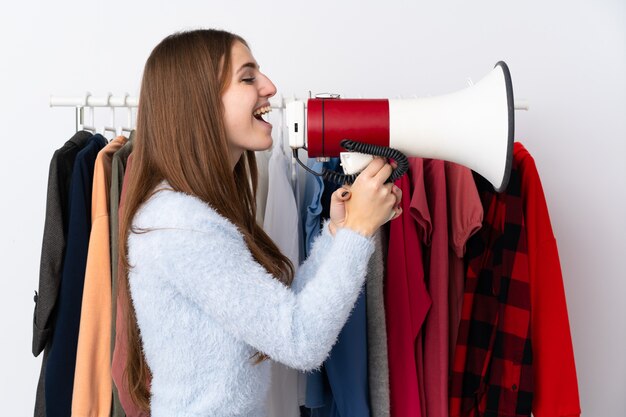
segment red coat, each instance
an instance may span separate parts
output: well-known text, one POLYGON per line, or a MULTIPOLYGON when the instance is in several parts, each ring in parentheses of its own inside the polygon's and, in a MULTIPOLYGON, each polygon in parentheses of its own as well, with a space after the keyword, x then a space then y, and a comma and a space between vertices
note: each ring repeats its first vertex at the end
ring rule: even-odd
POLYGON ((532 410, 534 417, 569 416, 577 416, 581 413, 576 371, 561 269, 556 241, 552 229, 542 186, 534 160, 521 143, 515 143, 514 156, 522 175, 522 196, 527 227, 528 253, 530 265, 531 327, 531 335, 533 355, 533 370, 534 392, 532 410))

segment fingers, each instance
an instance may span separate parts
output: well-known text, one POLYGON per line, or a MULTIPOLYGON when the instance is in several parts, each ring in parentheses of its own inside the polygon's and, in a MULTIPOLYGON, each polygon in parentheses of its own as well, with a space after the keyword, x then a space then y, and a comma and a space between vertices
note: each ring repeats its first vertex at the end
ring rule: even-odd
POLYGON ((390 164, 386 163, 375 175, 374 178, 378 183, 383 184, 385 183, 392 173, 393 172, 393 168, 390 164))
POLYGON ((402 197, 402 190, 398 187, 394 185, 392 188, 392 193, 395 197, 396 199, 396 203, 394 204, 394 208, 399 208, 400 206, 401 201, 402 197))
POLYGON ((402 195, 402 191, 398 186, 393 185, 391 189, 391 193, 395 201, 393 207, 391 216, 389 220, 390 221, 394 220, 398 218, 402 215, 403 211, 401 204, 402 195))
POLYGON ((395 193, 394 195, 393 188, 396 186, 390 183, 388 183, 381 186, 381 189, 383 193, 382 195, 384 195, 383 199, 384 203, 383 204, 390 209, 395 209, 397 203, 395 193))
POLYGON ((345 185, 340 188, 339 188, 331 195, 331 199, 333 200, 340 201, 345 201, 350 199, 351 195, 350 187, 349 185, 345 185))
POLYGON ((402 215, 403 211, 404 210, 400 207, 399 207, 395 209, 394 210, 394 215, 391 217, 390 221, 394 220, 398 218, 402 215))
POLYGON ((380 170, 385 164, 385 159, 384 159, 380 157, 375 157, 361 173, 360 175, 363 175, 367 177, 374 177, 380 170))

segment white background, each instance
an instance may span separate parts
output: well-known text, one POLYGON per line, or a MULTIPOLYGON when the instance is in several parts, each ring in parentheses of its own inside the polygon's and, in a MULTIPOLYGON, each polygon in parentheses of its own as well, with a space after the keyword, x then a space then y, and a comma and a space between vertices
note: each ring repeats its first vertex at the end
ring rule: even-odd
POLYGON ((233 31, 247 39, 256 58, 283 95, 304 97, 308 91, 341 93, 344 97, 404 97, 438 95, 464 88, 468 77, 478 82, 501 59, 510 66, 516 97, 530 100, 530 112, 516 112, 516 140, 523 142, 534 157, 542 179, 561 256, 584 416, 626 417, 626 274, 623 261, 626 254, 626 15, 624 0, 580 1, 527 1, 417 2, 310 1, 240 2, 127 1, 73 2, 59 0, 3 3, 0 19, 0 136, 4 155, 0 168, 2 184, 0 226, 1 286, 0 321, 0 416, 31 416, 41 360, 31 355, 33 295, 37 287, 49 159, 74 131, 74 112, 68 108, 48 108, 49 95, 82 95, 86 90, 100 96, 107 92, 137 95, 143 66, 150 51, 163 37, 179 29, 214 27, 233 31))

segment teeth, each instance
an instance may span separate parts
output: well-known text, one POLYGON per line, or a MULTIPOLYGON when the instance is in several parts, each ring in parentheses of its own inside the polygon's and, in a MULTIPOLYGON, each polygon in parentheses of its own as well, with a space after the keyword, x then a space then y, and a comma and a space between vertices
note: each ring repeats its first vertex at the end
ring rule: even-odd
POLYGON ((260 108, 256 110, 253 114, 254 115, 261 115, 267 113, 269 113, 271 110, 271 106, 267 106, 260 108))

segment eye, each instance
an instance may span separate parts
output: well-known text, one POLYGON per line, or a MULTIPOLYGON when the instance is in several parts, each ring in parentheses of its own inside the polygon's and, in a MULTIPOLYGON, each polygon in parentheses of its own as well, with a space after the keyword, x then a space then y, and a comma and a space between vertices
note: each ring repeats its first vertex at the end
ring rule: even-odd
POLYGON ((250 77, 252 78, 247 78, 241 80, 244 82, 249 83, 253 83, 256 79, 256 77, 250 77))

